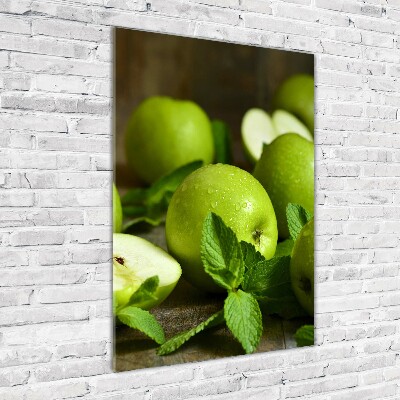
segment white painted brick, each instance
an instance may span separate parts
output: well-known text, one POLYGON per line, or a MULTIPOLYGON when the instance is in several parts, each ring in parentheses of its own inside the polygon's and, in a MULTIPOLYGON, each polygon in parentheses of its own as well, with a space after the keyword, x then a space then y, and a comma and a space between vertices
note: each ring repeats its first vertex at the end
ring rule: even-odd
POLYGON ((258 13, 271 14, 272 12, 271 3, 270 1, 258 0, 242 0, 240 3, 240 8, 245 11, 249 11, 258 13))
POLYGON ((76 191, 71 191, 67 189, 62 190, 50 190, 38 193, 38 205, 41 207, 74 207, 90 207, 97 206, 103 207, 109 205, 110 195, 109 190, 89 190, 91 189, 76 191), (64 196, 60 199, 61 192, 64 196))
POLYGON ((305 382, 293 384, 288 384, 285 388, 285 392, 286 398, 290 398, 302 396, 309 394, 313 394, 322 393, 326 391, 355 387, 358 385, 358 380, 357 376, 353 375, 348 375, 343 377, 337 378, 320 378, 316 379, 311 383, 305 382))
POLYGON ((228 8, 212 7, 211 8, 206 5, 189 3, 181 0, 172 0, 167 4, 161 0, 152 0, 152 9, 154 12, 169 16, 173 16, 184 15, 186 19, 202 20, 207 21, 211 20, 217 23, 221 23, 229 25, 239 25, 239 12, 228 8))
POLYGON ((111 131, 111 122, 109 118, 81 118, 78 122, 76 129, 78 133, 88 134, 103 135, 110 135, 111 131))
POLYGON ((395 385, 381 385, 379 386, 364 387, 356 388, 346 393, 342 393, 332 394, 331 399, 334 400, 365 400, 382 398, 381 396, 389 397, 396 394, 396 389, 395 385))
POLYGON ((23 114, 27 117, 25 118, 21 118, 21 114, 7 114, 3 113, 2 118, 0 122, 0 129, 25 130, 34 130, 46 132, 67 132, 67 125, 65 119, 63 118, 51 116, 34 114, 36 115, 23 114))
POLYGON ((31 7, 32 11, 36 13, 41 13, 45 14, 49 16, 58 17, 59 19, 86 22, 92 22, 93 18, 93 10, 89 7, 84 7, 80 6, 68 5, 52 3, 43 3, 40 1, 33 1, 31 7))
POLYGON ((89 272, 82 267, 76 268, 70 267, 67 269, 59 269, 52 267, 54 268, 43 268, 30 270, 28 269, 18 269, 4 270, 1 286, 16 286, 18 282, 22 285, 27 286, 33 285, 54 284, 66 284, 83 283, 87 281, 89 277, 89 272))
POLYGON ((0 31, 5 32, 21 34, 31 34, 31 25, 30 21, 27 20, 22 18, 15 18, 8 15, 0 15, 0 31))
POLYGON ((0 307, 6 307, 23 305, 30 304, 30 298, 33 292, 32 288, 26 288, 22 289, 20 288, 17 289, 13 288, 1 288, 0 293, 0 307))
POLYGON ((56 353, 57 358, 62 359, 81 358, 85 357, 104 356, 106 353, 106 341, 95 342, 97 341, 88 341, 86 342, 79 342, 75 343, 61 344, 57 346, 56 353))
POLYGON ((68 304, 64 304, 61 306, 33 307, 28 307, 22 308, 10 307, 3 309, 0 318, 0 326, 24 325, 48 322, 73 321, 79 321, 88 320, 89 316, 89 307, 86 305, 68 304))
POLYGON ((105 374, 110 372, 110 364, 104 360, 93 357, 92 359, 86 360, 71 360, 55 363, 48 363, 43 366, 35 367, 34 376, 37 382, 43 382, 54 381, 71 378, 76 378, 96 375, 105 374))
POLYGON ((68 43, 66 40, 34 37, 29 37, 22 35, 2 34, 0 37, 0 48, 19 52, 41 54, 84 59, 88 57, 94 44, 90 45, 77 43, 68 43))
POLYGON ((106 78, 111 76, 111 69, 109 65, 104 63, 96 62, 92 60, 82 60, 74 59, 59 57, 44 55, 36 55, 33 57, 29 54, 11 52, 11 62, 16 70, 20 70, 44 73, 55 74, 101 77, 106 78))
POLYGON ((13 14, 22 14, 27 12, 30 11, 31 0, 23 0, 16 2, 10 2, 6 0, 1 0, 0 3, 0 12, 8 13, 13 14))
POLYGON ((32 33, 35 35, 43 35, 68 39, 73 39, 85 41, 102 42, 110 42, 110 35, 109 28, 105 27, 90 25, 84 25, 78 22, 63 21, 52 19, 37 19, 32 21, 32 33))
POLYGON ((37 144, 38 149, 58 151, 67 151, 86 152, 86 148, 90 148, 93 153, 108 153, 111 145, 111 139, 85 137, 84 139, 77 137, 68 137, 46 136, 44 135, 40 137, 39 136, 37 144))
POLYGON ((10 387, 19 385, 23 385, 27 383, 30 376, 30 372, 26 370, 22 369, 15 370, 11 369, 2 369, 0 372, 0 387, 10 387))
POLYGON ((50 230, 43 230, 41 231, 37 230, 30 231, 21 231, 11 234, 10 239, 10 244, 13 246, 35 246, 40 245, 63 244, 65 236, 64 232, 60 231, 50 230))
POLYGON ((42 400, 45 393, 46 399, 51 400, 65 399, 74 398, 78 398, 84 396, 89 393, 89 386, 87 382, 83 381, 71 380, 66 379, 59 382, 54 382, 50 385, 52 389, 49 390, 49 383, 44 383, 31 385, 26 391, 26 400, 42 400))

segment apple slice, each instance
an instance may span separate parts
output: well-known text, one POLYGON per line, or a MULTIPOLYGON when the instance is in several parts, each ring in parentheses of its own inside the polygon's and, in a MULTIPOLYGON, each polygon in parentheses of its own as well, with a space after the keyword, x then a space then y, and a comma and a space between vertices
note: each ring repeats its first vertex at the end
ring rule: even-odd
POLYGON ((272 115, 272 121, 275 129, 277 133, 277 136, 288 133, 296 133, 309 141, 313 142, 313 137, 308 129, 302 122, 289 112, 282 110, 276 110, 272 115))
POLYGON ((159 285, 155 293, 155 299, 148 300, 139 304, 135 303, 135 306, 148 310, 160 304, 172 291, 176 285, 181 275, 181 268, 178 262, 164 250, 142 238, 127 234, 113 233, 113 292, 119 308, 128 303, 130 298, 145 280, 154 276, 158 276, 159 280, 159 285))
POLYGON ((257 108, 252 108, 247 111, 243 118, 241 126, 241 130, 243 143, 247 156, 252 163, 256 163, 261 156, 264 143, 268 144, 272 142, 278 135, 271 118, 264 110, 257 108))

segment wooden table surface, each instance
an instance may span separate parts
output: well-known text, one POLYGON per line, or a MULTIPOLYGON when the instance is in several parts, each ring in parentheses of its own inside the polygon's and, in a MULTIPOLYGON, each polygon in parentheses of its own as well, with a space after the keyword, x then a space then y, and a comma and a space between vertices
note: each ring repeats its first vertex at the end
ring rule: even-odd
MULTIPOLYGON (((157 344, 138 331, 122 325, 117 325, 115 332, 114 370, 123 371, 207 360, 244 354, 242 348, 224 325, 202 332, 194 337, 174 353, 166 356, 156 356, 157 344)), ((165 330, 166 338, 170 338, 181 331, 190 329, 205 320, 215 312, 223 307, 224 295, 220 295, 204 293, 198 290, 181 278, 176 288, 166 300, 159 306, 153 309, 152 312, 165 330)), ((291 320, 284 320, 278 317, 263 317, 264 329, 261 340, 256 352, 263 352, 297 347, 293 337, 296 330, 302 325, 311 322, 309 318, 299 318, 291 320)), ((139 235, 166 249, 164 230, 164 225, 139 235)))

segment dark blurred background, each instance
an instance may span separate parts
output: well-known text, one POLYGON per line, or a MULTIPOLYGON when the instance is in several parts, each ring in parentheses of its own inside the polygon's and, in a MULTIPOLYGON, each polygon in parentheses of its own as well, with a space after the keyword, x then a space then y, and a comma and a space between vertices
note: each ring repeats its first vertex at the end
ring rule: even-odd
POLYGON ((260 107, 267 111, 271 111, 271 99, 278 85, 287 77, 296 73, 314 73, 314 55, 262 48, 235 44, 123 29, 117 28, 115 35, 115 58, 114 67, 115 97, 114 101, 115 113, 116 152, 114 157, 116 170, 115 178, 119 187, 134 185, 138 183, 132 172, 125 168, 124 133, 128 118, 136 106, 147 97, 155 95, 163 95, 195 101, 204 109, 211 119, 218 118, 224 120, 230 127, 233 135, 235 164, 248 169, 241 146, 240 135, 240 128, 242 117, 249 108, 260 107))

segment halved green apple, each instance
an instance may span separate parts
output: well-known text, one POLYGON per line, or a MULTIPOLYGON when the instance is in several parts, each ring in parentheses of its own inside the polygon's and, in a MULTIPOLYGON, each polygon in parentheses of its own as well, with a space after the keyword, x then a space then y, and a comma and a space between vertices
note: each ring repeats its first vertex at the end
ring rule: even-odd
POLYGON ((295 133, 312 142, 313 137, 308 129, 298 118, 286 111, 282 110, 277 110, 273 112, 272 117, 262 109, 256 108, 252 108, 246 112, 242 121, 241 130, 243 143, 246 155, 250 161, 254 164, 260 159, 263 150, 263 146, 269 144, 279 136, 283 134, 291 133, 295 133))
POLYGON ((313 141, 313 137, 307 127, 297 118, 292 114, 284 110, 276 110, 272 115, 272 119, 274 127, 277 132, 277 136, 282 134, 291 133, 296 133, 299 135, 312 142, 313 141))
POLYGON ((154 299, 144 301, 140 303, 135 303, 134 305, 143 309, 148 310, 158 305, 165 300, 175 287, 181 275, 182 271, 178 262, 164 250, 142 238, 127 234, 113 233, 113 293, 119 309, 128 304, 131 297, 145 280, 154 276, 158 276, 159 280, 159 285, 154 295, 154 299))
POLYGON ((272 142, 278 135, 271 118, 269 114, 263 110, 258 108, 252 108, 247 111, 242 119, 241 130, 243 143, 246 154, 250 162, 255 163, 261 156, 264 143, 268 144, 272 142))

